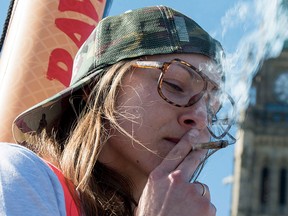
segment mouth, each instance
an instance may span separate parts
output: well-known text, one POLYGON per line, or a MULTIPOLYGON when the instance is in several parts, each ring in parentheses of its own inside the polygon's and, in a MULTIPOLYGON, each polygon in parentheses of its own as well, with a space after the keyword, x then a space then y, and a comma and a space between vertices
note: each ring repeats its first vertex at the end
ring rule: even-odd
POLYGON ((176 144, 181 140, 177 138, 173 138, 167 137, 169 138, 165 138, 165 140, 170 142, 176 144))

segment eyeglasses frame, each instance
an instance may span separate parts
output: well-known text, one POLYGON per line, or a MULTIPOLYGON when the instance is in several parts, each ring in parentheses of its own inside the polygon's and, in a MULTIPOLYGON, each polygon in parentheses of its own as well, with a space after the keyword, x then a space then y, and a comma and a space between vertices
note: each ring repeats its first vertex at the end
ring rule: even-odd
MULTIPOLYGON (((209 82, 214 86, 216 86, 219 90, 219 85, 208 77, 208 76, 199 69, 187 62, 177 58, 174 59, 168 62, 152 61, 141 60, 137 60, 133 65, 133 67, 137 68, 152 69, 159 69, 161 72, 160 77, 159 75, 158 82, 157 91, 161 98, 165 100, 168 103, 177 107, 182 107, 184 108, 189 107, 197 103, 204 95, 207 90, 208 86, 208 82, 209 82), (193 98, 192 102, 190 98, 189 102, 185 105, 183 105, 177 104, 172 101, 171 101, 163 95, 162 90, 163 78, 165 74, 170 66, 173 62, 177 62, 181 64, 185 65, 193 70, 198 74, 200 75, 204 82, 204 86, 200 93, 197 94, 195 98, 193 98)), ((219 140, 223 138, 227 135, 232 139, 233 143, 237 141, 235 139, 229 132, 229 131, 236 121, 232 119, 231 120, 224 132, 219 136, 213 133, 213 132, 207 125, 207 128, 209 132, 215 139, 219 139, 219 140)), ((226 94, 228 99, 232 105, 233 109, 233 116, 235 116, 235 102, 231 96, 226 92, 222 91, 222 93, 226 94)), ((219 110, 222 109, 220 105, 219 110)), ((212 123, 213 125, 213 120, 212 123)))

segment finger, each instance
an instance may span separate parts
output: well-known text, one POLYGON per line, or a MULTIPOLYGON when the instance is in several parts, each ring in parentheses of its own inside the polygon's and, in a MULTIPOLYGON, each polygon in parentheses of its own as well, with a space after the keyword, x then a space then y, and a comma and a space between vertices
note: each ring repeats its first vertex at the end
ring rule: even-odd
POLYGON ((188 135, 190 139, 190 145, 192 145, 192 150, 179 165, 176 169, 181 171, 182 177, 183 177, 185 181, 190 182, 191 178, 198 169, 199 168, 200 169, 204 162, 206 154, 209 151, 200 149, 198 150, 193 150, 193 146, 195 146, 195 144, 204 143, 208 141, 207 138, 210 136, 199 136, 199 130, 198 132, 197 130, 198 134, 194 132, 189 131, 188 135))
POLYGON ((155 170, 160 170, 165 173, 169 173, 176 169, 179 165, 192 150, 193 142, 197 141, 196 140, 196 137, 199 136, 199 131, 196 129, 192 129, 184 135, 181 139, 175 146, 166 156, 160 164, 155 170))
POLYGON ((207 151, 208 150, 198 150, 196 151, 191 151, 179 165, 176 169, 177 170, 181 170, 181 174, 184 180, 188 182, 190 182, 191 179, 193 175, 197 170, 199 168, 203 165, 207 151))

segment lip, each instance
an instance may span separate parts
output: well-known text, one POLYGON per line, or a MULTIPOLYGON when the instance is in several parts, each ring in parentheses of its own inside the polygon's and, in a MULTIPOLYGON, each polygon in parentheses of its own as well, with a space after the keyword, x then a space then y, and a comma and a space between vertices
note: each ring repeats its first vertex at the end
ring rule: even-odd
POLYGON ((164 139, 175 144, 176 144, 181 140, 177 138, 171 138, 169 137, 164 139))

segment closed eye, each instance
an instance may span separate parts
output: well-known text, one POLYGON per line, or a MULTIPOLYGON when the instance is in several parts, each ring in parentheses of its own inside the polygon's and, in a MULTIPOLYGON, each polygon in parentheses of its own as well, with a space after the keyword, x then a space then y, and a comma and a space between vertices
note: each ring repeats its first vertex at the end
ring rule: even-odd
POLYGON ((174 91, 183 92, 183 89, 179 86, 176 84, 169 82, 165 80, 163 80, 163 82, 166 86, 167 88, 168 86, 169 90, 174 91))

